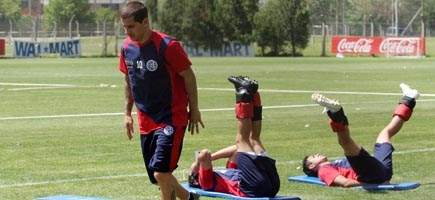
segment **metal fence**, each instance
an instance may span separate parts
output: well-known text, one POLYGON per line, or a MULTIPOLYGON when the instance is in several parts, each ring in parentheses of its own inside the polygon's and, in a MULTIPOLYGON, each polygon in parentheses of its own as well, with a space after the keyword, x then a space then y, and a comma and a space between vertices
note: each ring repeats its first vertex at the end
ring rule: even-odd
MULTIPOLYGON (((122 27, 119 26, 119 21, 111 22, 99 22, 83 24, 79 23, 76 21, 58 26, 54 21, 50 28, 46 28, 42 23, 36 20, 32 20, 32 22, 25 22, 18 24, 10 22, 8 24, 4 23, 0 23, 0 37, 34 37, 35 35, 42 38, 47 37, 78 37, 101 36, 105 30, 107 35, 123 34, 122 27)), ((365 23, 347 23, 325 22, 325 26, 327 30, 327 35, 333 36, 335 35, 358 36, 385 36, 388 27, 392 27, 392 24, 384 23, 367 22, 365 23)), ((413 36, 421 36, 423 24, 415 23, 407 27, 401 27, 413 36)), ((312 27, 312 35, 322 35, 322 23, 315 23, 312 27)), ((425 31, 426 35, 430 37, 432 30, 426 26, 425 31)))
POLYGON ((394 25, 386 23, 377 23, 373 22, 363 23, 340 23, 330 22, 328 23, 320 24, 316 24, 312 26, 312 35, 322 35, 322 25, 326 26, 325 27, 326 33, 329 36, 343 35, 344 36, 365 36, 369 37, 398 36, 405 36, 420 37, 425 36, 430 37, 432 32, 430 28, 423 25, 419 23, 415 23, 411 25, 403 27, 399 27, 398 26, 399 30, 396 35, 392 35, 389 31, 393 28, 395 28, 394 25), (421 30, 425 30, 424 32, 421 30))
POLYGON ((111 22, 79 23, 76 21, 60 25, 54 22, 50 27, 46 27, 43 23, 33 18, 30 22, 12 23, 10 20, 8 24, 0 23, 0 38, 6 39, 7 45, 7 49, 12 46, 14 40, 26 41, 43 42, 70 39, 80 39, 82 44, 82 56, 105 56, 116 55, 118 54, 117 49, 121 40, 125 37, 123 28, 119 25, 119 21, 111 22))
MULTIPOLYGON (((82 46, 82 56, 105 56, 118 55, 120 42, 125 38, 124 31, 119 21, 110 22, 80 23, 73 21, 67 24, 56 24, 54 21, 50 27, 45 26, 41 21, 36 18, 32 18, 26 22, 16 23, 0 23, 0 38, 6 39, 7 46, 6 49, 7 56, 11 56, 13 41, 19 40, 43 42, 56 40, 69 39, 80 39, 82 46)), ((310 34, 314 37, 322 35, 324 30, 327 36, 333 36, 337 35, 348 36, 368 36, 366 37, 386 36, 391 28, 391 24, 370 22, 371 23, 361 23, 347 24, 332 22, 327 22, 323 24, 314 24, 311 28, 310 34)), ((426 37, 430 37, 432 31, 428 28, 421 28, 425 25, 417 24, 407 27, 405 36, 422 37, 422 29, 425 29, 424 33, 426 37)))
POLYGON ((11 21, 7 22, 0 23, 0 37, 6 37, 13 38, 18 37, 37 38, 41 37, 42 38, 47 37, 51 38, 60 37, 78 37, 101 36, 104 31, 108 34, 114 35, 117 33, 123 33, 123 30, 121 30, 119 24, 120 22, 117 20, 113 22, 105 21, 106 22, 84 23, 80 23, 77 21, 71 21, 65 24, 60 24, 53 22, 48 25, 44 25, 44 23, 36 17, 35 17, 15 23, 11 21))

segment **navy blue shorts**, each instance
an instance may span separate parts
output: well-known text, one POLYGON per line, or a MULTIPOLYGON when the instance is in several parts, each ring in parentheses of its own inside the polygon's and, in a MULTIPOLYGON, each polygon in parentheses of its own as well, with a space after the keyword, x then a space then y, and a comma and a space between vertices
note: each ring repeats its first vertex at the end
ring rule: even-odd
POLYGON ((250 197, 275 197, 279 190, 280 186, 280 181, 278 173, 275 164, 275 160, 265 156, 261 156, 247 153, 243 152, 238 152, 237 157, 238 165, 240 173, 240 178, 239 189, 250 197))
POLYGON ((143 157, 147 173, 151 183, 158 183, 154 176, 154 172, 173 172, 178 166, 178 162, 181 154, 183 143, 184 136, 185 132, 185 127, 174 127, 168 125, 168 126, 152 131, 147 134, 141 134, 141 145, 143 157))
POLYGON ((374 154, 372 157, 363 147, 358 156, 348 156, 346 157, 353 169, 358 175, 358 181, 368 183, 379 184, 391 180, 393 173, 392 154, 395 148, 389 143, 376 143, 374 146, 374 154))

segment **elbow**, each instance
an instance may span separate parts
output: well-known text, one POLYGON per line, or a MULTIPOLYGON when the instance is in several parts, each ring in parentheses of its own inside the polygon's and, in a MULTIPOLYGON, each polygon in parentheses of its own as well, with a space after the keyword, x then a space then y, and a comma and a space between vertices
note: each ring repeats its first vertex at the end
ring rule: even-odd
POLYGON ((351 187, 351 184, 350 184, 346 182, 346 183, 343 184, 342 187, 347 188, 351 187))
POLYGON ((348 188, 350 187, 359 186, 360 184, 359 182, 351 179, 347 179, 343 184, 342 187, 348 188))

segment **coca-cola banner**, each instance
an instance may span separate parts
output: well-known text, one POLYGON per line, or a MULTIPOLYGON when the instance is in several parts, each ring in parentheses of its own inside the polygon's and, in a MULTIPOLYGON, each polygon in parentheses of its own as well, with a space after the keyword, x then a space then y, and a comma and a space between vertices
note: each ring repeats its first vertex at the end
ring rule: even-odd
POLYGON ((351 54, 381 54, 404 55, 424 55, 425 46, 424 38, 410 37, 400 37, 396 38, 382 37, 332 37, 332 53, 351 54))

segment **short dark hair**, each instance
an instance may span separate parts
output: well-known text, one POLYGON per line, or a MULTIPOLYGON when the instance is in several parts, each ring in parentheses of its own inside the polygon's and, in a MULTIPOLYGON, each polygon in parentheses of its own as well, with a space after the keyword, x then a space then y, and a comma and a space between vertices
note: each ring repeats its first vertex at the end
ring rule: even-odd
POLYGON ((302 162, 303 168, 303 172, 308 176, 314 177, 318 177, 318 172, 317 170, 313 170, 308 167, 312 164, 308 161, 309 156, 307 156, 305 157, 304 158, 302 162))
POLYGON ((134 21, 136 22, 140 22, 141 23, 144 19, 148 17, 148 10, 147 8, 142 2, 138 1, 130 1, 121 9, 121 13, 120 14, 122 19, 125 19, 130 17, 134 17, 134 21))

